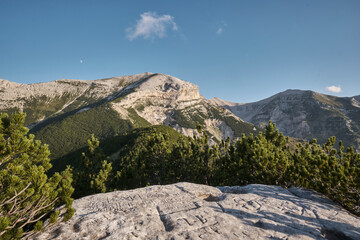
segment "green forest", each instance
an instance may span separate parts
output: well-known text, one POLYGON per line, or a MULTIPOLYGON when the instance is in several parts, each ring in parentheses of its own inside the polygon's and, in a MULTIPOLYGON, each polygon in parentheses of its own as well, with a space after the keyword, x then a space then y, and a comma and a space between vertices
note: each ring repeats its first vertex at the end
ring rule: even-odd
POLYGON ((28 129, 24 126, 25 114, 19 113, 11 115, 1 114, 0 124, 0 239, 16 239, 42 229, 45 221, 49 218, 49 225, 70 219, 74 212, 72 205, 73 199, 97 193, 130 189, 152 185, 174 183, 183 181, 216 186, 259 184, 277 185, 284 187, 302 187, 312 189, 327 196, 354 214, 360 216, 360 154, 355 152, 352 147, 345 149, 341 141, 335 146, 336 138, 331 136, 325 144, 319 145, 315 139, 308 142, 300 142, 294 147, 289 139, 276 129, 276 124, 271 122, 257 135, 248 134, 233 140, 229 138, 218 143, 210 144, 208 134, 201 125, 197 124, 197 134, 192 137, 186 137, 167 126, 154 126, 134 129, 122 135, 112 137, 100 142, 95 135, 88 136, 88 147, 74 152, 54 161, 50 162, 48 145, 35 139, 34 135, 28 133, 28 129), (64 208, 57 210, 63 204, 64 208))

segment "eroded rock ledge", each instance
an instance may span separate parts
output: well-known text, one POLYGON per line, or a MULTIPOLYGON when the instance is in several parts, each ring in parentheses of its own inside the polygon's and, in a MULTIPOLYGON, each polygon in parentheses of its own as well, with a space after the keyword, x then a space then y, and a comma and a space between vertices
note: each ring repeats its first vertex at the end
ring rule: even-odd
POLYGON ((73 205, 76 210, 75 215, 70 221, 53 226, 33 239, 330 239, 360 239, 360 218, 354 216, 318 193, 308 190, 295 188, 285 189, 277 186, 255 185, 250 185, 242 187, 221 187, 217 188, 203 185, 187 183, 179 183, 165 186, 153 186, 132 190, 93 195, 76 200, 73 205))

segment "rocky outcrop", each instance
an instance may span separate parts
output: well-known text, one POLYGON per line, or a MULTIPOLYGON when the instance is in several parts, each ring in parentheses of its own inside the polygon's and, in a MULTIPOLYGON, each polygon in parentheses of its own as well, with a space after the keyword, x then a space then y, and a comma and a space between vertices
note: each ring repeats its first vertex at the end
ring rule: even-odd
POLYGON ((353 146, 360 151, 360 111, 359 96, 348 98, 343 98, 317 93, 312 91, 288 90, 257 102, 244 104, 227 102, 220 99, 212 99, 211 101, 214 105, 225 107, 232 111, 234 114, 248 122, 262 126, 266 124, 271 120, 276 123, 279 130, 288 136, 309 140, 316 138, 321 143, 326 142, 329 137, 336 136, 338 140, 343 140, 345 146, 353 146))
POLYGON ((208 186, 188 183, 179 183, 165 186, 154 186, 126 191, 120 191, 89 196, 76 200, 73 205, 76 211, 72 219, 65 223, 61 223, 50 227, 44 232, 32 237, 35 239, 149 239, 328 239, 334 240, 360 239, 360 218, 350 214, 340 207, 318 193, 304 189, 293 188, 285 189, 277 186, 255 185, 250 185, 242 187, 222 187, 216 188, 208 186))

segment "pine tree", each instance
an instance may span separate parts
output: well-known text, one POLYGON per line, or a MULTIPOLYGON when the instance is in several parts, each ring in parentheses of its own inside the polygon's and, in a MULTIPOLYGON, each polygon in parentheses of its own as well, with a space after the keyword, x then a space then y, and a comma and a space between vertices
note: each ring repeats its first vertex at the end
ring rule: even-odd
POLYGON ((333 200, 337 202, 354 213, 358 215, 360 214, 360 154, 354 152, 353 148, 349 148, 343 153, 344 147, 341 141, 339 143, 339 150, 334 149, 334 145, 336 140, 335 137, 330 137, 326 143, 321 146, 317 144, 316 139, 305 144, 298 144, 292 156, 293 162, 292 166, 288 169, 287 178, 290 185, 310 188, 324 194, 333 200))
POLYGON ((154 132, 148 139, 146 146, 140 156, 141 158, 141 164, 142 168, 141 172, 143 173, 143 182, 146 182, 146 185, 162 184, 166 184, 169 172, 171 172, 170 168, 171 163, 169 161, 169 155, 170 151, 169 147, 169 137, 167 133, 163 134, 163 133, 154 132))
POLYGON ((22 113, 16 113, 10 117, 5 114, 1 114, 0 121, 0 227, 0 239, 16 239, 21 237, 28 236, 42 228, 45 220, 50 218, 50 224, 59 220, 59 211, 54 209, 61 205, 65 204, 66 213, 61 215, 62 220, 69 220, 75 211, 71 207, 73 201, 70 197, 74 190, 71 185, 72 181, 72 175, 70 167, 60 174, 56 173, 50 178, 45 174, 52 166, 49 158, 50 152, 47 145, 41 144, 39 140, 34 140, 34 135, 27 135, 28 129, 24 125, 26 115, 22 113))
POLYGON ((110 181, 109 180, 109 176, 112 170, 112 164, 109 158, 104 155, 103 151, 99 147, 99 140, 92 134, 88 142, 88 149, 86 153, 84 151, 82 154, 82 159, 80 167, 76 172, 75 176, 76 196, 77 197, 88 195, 96 193, 104 193, 109 190, 110 181))
POLYGON ((191 137, 180 137, 171 152, 170 157, 172 165, 172 171, 169 176, 171 182, 176 182, 183 181, 192 182, 194 179, 194 169, 196 169, 194 161, 192 161, 193 151, 191 147, 192 141, 191 137))

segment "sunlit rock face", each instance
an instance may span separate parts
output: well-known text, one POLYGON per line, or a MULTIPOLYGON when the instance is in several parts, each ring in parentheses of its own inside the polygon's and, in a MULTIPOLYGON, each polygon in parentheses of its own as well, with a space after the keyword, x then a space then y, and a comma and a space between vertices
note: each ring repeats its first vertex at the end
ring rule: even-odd
POLYGON ((360 218, 354 216, 318 193, 309 190, 296 188, 285 189, 277 186, 255 185, 250 185, 242 187, 221 187, 217 188, 208 186, 188 183, 179 183, 165 186, 153 186, 126 191, 120 191, 89 196, 76 200, 73 205, 76 211, 72 219, 67 222, 52 226, 44 232, 32 237, 35 239, 194 239, 360 239, 360 218))
MULTIPOLYGON (((150 75, 150 73, 144 73, 142 74, 104 79, 90 81, 67 79, 62 79, 50 82, 30 84, 22 84, 11 82, 7 80, 0 80, 0 109, 15 108, 19 108, 23 109, 30 105, 34 101, 41 104, 43 100, 44 102, 48 103, 48 107, 47 111, 53 113, 60 109, 64 109, 75 102, 81 97, 96 100, 106 97, 122 89, 127 84, 138 81, 141 79, 150 75), (53 109, 51 108, 53 104, 57 106, 53 109)), ((83 103, 85 106, 86 102, 83 103)))
POLYGON ((211 134, 211 142, 220 141, 227 137, 233 138, 241 135, 235 130, 245 124, 248 130, 242 133, 256 132, 251 125, 244 122, 230 111, 213 105, 200 94, 198 86, 172 76, 163 74, 146 72, 141 74, 95 80, 78 80, 62 79, 47 83, 27 84, 12 83, 6 80, 0 80, 0 111, 7 112, 13 112, 19 110, 27 113, 26 125, 32 128, 37 127, 36 131, 46 124, 46 120, 57 117, 62 119, 70 115, 81 114, 96 107, 102 106, 106 111, 113 110, 117 112, 119 118, 128 121, 135 127, 150 125, 167 125, 188 136, 192 136, 197 133, 196 128, 197 121, 211 134), (229 126, 230 119, 234 126, 229 126))
POLYGON ((269 98, 257 102, 242 104, 227 102, 220 99, 214 99, 210 100, 216 105, 226 107, 239 117, 248 122, 262 126, 268 123, 269 120, 275 122, 280 131, 289 136, 309 140, 316 138, 321 143, 325 143, 329 137, 336 136, 337 140, 343 140, 345 146, 352 146, 360 152, 360 103, 359 105, 360 96, 347 98, 343 98, 317 93, 312 91, 288 90, 287 91, 279 93, 269 98))

